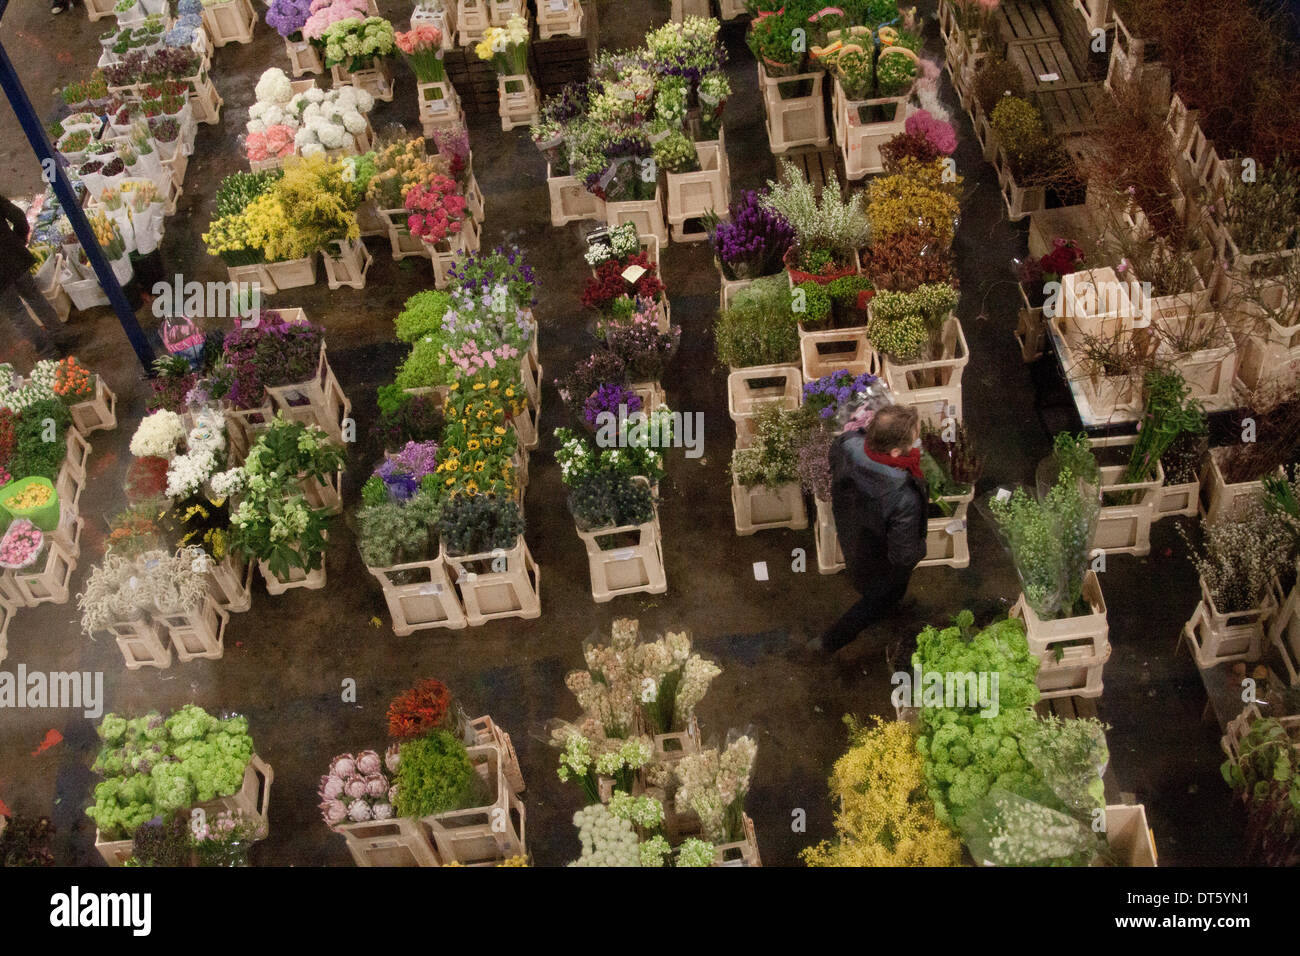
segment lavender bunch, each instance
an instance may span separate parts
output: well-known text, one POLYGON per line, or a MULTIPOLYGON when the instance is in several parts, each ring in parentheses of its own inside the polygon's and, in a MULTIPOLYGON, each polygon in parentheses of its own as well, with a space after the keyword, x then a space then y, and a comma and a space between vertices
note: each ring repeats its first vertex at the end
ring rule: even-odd
POLYGON ((784 255, 795 239, 794 231, 782 216, 760 204, 761 193, 749 190, 744 192, 740 200, 730 205, 730 221, 718 221, 710 231, 710 242, 725 275, 731 280, 756 278, 782 271, 784 255))

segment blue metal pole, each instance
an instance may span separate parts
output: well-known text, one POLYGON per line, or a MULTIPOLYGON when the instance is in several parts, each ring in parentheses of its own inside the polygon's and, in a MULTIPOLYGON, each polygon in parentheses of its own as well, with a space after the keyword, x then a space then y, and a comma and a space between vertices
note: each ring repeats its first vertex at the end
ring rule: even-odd
MULTIPOLYGON (((2 43, 0 43, 0 83, 41 165, 43 178, 50 183, 106 294, 128 339, 147 375, 151 375, 155 353, 125 296, 64 171, 61 159, 50 142, 2 43)), ((0 0, 1 17, 8 0, 0 0)))

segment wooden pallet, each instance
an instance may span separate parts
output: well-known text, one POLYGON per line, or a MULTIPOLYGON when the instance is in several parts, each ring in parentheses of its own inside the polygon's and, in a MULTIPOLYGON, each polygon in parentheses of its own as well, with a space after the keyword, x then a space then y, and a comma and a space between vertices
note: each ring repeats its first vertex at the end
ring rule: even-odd
POLYGON ((1024 79, 1026 91, 1036 92, 1068 88, 1086 81, 1078 73, 1065 48, 1057 38, 1026 41, 1009 48, 1007 59, 1019 69, 1024 79), (1056 79, 1042 79, 1053 75, 1056 79))
MULTIPOLYGON (((842 191, 846 178, 843 171, 838 165, 840 154, 835 146, 821 148, 801 147, 793 149, 782 155, 782 159, 791 161, 807 181, 811 182, 819 201, 826 183, 832 176, 836 177, 842 191)), ((780 167, 780 178, 783 183, 787 181, 786 166, 782 163, 780 167)))
POLYGON ((529 49, 530 67, 543 97, 559 92, 566 84, 587 79, 590 71, 590 62, 596 55, 598 47, 598 27, 596 4, 588 2, 582 5, 584 24, 582 37, 556 37, 544 40, 534 38, 529 49))
POLYGON ((1096 132, 1099 128, 1098 116, 1107 96, 1101 81, 1088 81, 1075 84, 1055 84, 1034 94, 1034 100, 1048 127, 1059 136, 1087 135, 1096 132))
MULTIPOLYGON (((1048 0, 1047 6, 1060 30, 1060 40, 1080 77, 1095 80, 1105 79, 1114 28, 1110 28, 1104 51, 1093 52, 1094 37, 1088 24, 1076 8, 1080 0, 1048 0)), ((1089 5, 1095 5, 1098 0, 1089 0, 1089 5)))
POLYGON ((1057 38, 1060 32, 1048 9, 1034 0, 1003 0, 997 10, 997 28, 1002 41, 1009 46, 1022 43, 1057 38))

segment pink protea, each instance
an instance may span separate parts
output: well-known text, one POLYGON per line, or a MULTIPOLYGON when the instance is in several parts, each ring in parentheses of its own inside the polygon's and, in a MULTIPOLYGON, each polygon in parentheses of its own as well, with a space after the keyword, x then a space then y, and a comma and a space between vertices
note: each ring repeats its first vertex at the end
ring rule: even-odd
POLYGON ((353 802, 348 809, 347 815, 353 822, 365 822, 372 819, 372 814, 370 806, 363 800, 358 799, 353 802))
POLYGON ((376 751, 368 750, 357 755, 356 760, 356 768, 359 775, 368 776, 377 772, 382 768, 381 760, 376 751))
POLYGON ((367 796, 368 790, 366 782, 364 778, 358 776, 354 776, 345 782, 344 793, 348 798, 355 799, 361 799, 367 796))
POLYGON ((322 777, 319 791, 319 795, 326 801, 337 799, 344 792, 344 781, 340 778, 331 774, 322 777))
POLYGON ((344 822, 348 817, 348 808, 344 802, 336 799, 324 802, 320 806, 325 823, 330 826, 335 826, 344 822))
POLYGON ((345 780, 352 777, 356 774, 355 757, 349 753, 337 756, 331 764, 330 773, 345 780))
POLYGON ((384 803, 372 805, 371 809, 374 820, 387 820, 392 818, 394 814, 393 808, 390 804, 384 803))
POLYGON ((372 773, 365 778, 365 782, 368 796, 372 798, 381 798, 386 796, 389 788, 387 779, 381 773, 372 773))

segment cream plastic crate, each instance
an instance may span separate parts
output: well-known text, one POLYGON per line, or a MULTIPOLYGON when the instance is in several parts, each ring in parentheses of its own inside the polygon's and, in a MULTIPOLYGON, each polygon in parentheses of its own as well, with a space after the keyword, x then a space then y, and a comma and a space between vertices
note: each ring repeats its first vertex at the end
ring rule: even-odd
POLYGON ((450 270, 460 252, 477 252, 480 246, 481 234, 476 222, 471 215, 462 221, 460 231, 435 244, 424 242, 434 274, 434 288, 445 289, 450 282, 450 270))
POLYGON ((290 62, 291 74, 295 79, 306 74, 320 74, 324 72, 324 66, 316 47, 308 41, 292 41, 285 38, 286 53, 290 62))
POLYGON ((1206 323, 1215 329, 1219 345, 1193 352, 1175 353, 1166 350, 1162 341, 1162 356, 1176 366, 1187 384, 1191 396, 1212 405, 1232 400, 1238 366, 1237 349, 1224 318, 1219 314, 1209 313, 1170 320, 1166 323, 1159 319, 1152 320, 1156 325, 1171 329, 1175 326, 1184 326, 1189 322, 1206 323))
POLYGON ((687 17, 709 18, 711 14, 709 0, 671 0, 670 7, 670 21, 677 23, 683 23, 687 17))
POLYGON ((752 283, 753 279, 742 279, 732 280, 727 278, 718 259, 715 256, 714 263, 720 277, 719 305, 722 310, 729 307, 732 299, 738 292, 752 283))
POLYGON ((855 377, 864 373, 880 374, 880 358, 868 339, 865 327, 806 332, 801 325, 799 334, 803 379, 809 383, 843 368, 855 377))
POLYGON ((523 0, 486 0, 488 12, 489 23, 494 26, 504 27, 512 17, 518 16, 528 20, 529 13, 523 0))
POLYGON ((804 380, 799 368, 792 365, 774 365, 733 369, 728 376, 728 412, 736 426, 738 448, 750 447, 754 438, 754 421, 760 407, 775 402, 783 408, 792 410, 800 405, 804 380))
POLYGON ((844 557, 838 539, 831 502, 815 498, 816 520, 814 527, 814 540, 819 574, 828 574, 837 573, 845 568, 844 557))
POLYGON ((1262 653, 1265 628, 1277 608, 1274 596, 1267 594, 1259 607, 1240 612, 1224 613, 1218 611, 1202 577, 1200 581, 1202 597, 1191 618, 1184 627, 1181 638, 1188 643, 1199 668, 1210 668, 1222 663, 1240 661, 1252 662, 1258 660, 1262 653))
POLYGON ((509 131, 521 126, 527 126, 537 122, 540 114, 540 94, 530 74, 498 75, 499 113, 502 131, 509 131))
POLYGON ((598 603, 605 603, 620 595, 639 593, 661 594, 668 591, 662 551, 661 533, 657 512, 652 520, 640 525, 632 525, 577 532, 585 546, 588 558, 593 598, 598 603), (638 542, 632 545, 602 551, 601 542, 612 537, 635 535, 638 542))
POLYGON ((1107 843, 1121 865, 1132 867, 1156 867, 1158 858, 1154 838, 1147 821, 1144 805, 1107 805, 1105 809, 1106 833, 1107 843))
POLYGON ((1102 641, 1099 646, 1092 642, 1053 645, 1043 652, 1034 652, 1040 661, 1036 681, 1041 700, 1068 697, 1094 698, 1101 696, 1103 689, 1103 669, 1111 654, 1111 646, 1108 641, 1102 641))
POLYGON ((493 866, 508 858, 526 854, 525 831, 525 811, 522 802, 509 790, 502 751, 494 745, 468 747, 469 758, 493 795, 492 802, 483 806, 422 817, 420 823, 430 833, 440 859, 444 864, 456 862, 469 866, 493 866))
POLYGON ((287 578, 280 578, 273 573, 265 561, 259 559, 258 566, 269 594, 277 596, 293 589, 319 590, 326 586, 326 567, 324 561, 317 570, 308 572, 296 567, 291 567, 287 578))
POLYGON ((999 190, 1007 210, 1009 220, 1015 222, 1046 208, 1046 192, 1044 186, 1023 186, 1016 181, 1004 149, 999 143, 996 149, 993 163, 999 185, 999 190))
POLYGON ((443 551, 449 565, 456 569, 456 584, 461 596, 469 626, 477 626, 491 620, 515 617, 529 619, 540 616, 540 570, 535 563, 524 539, 521 535, 514 547, 509 550, 473 555, 454 555, 443 551), (498 567, 503 570, 474 571, 475 567, 498 567))
POLYGON ((731 492, 736 532, 739 536, 748 536, 760 531, 782 528, 801 530, 808 527, 808 518, 801 487, 797 482, 770 489, 760 485, 748 488, 733 481, 731 492))
POLYGON ((331 249, 320 249, 325 268, 328 286, 332 291, 345 286, 355 289, 364 289, 366 282, 366 274, 373 260, 361 239, 334 242, 337 252, 331 249))
POLYGON ((8 601, 3 594, 0 594, 0 663, 7 657, 7 639, 9 626, 17 610, 16 606, 8 601))
POLYGON ((827 130, 825 105, 823 97, 822 85, 825 74, 821 71, 793 76, 769 78, 763 64, 758 62, 759 85, 763 95, 765 110, 765 122, 771 151, 775 154, 785 153, 796 147, 809 146, 820 148, 829 145, 830 137, 827 130), (811 83, 811 92, 805 96, 783 99, 780 94, 780 85, 796 83, 811 83))
POLYGON ((278 289, 266 271, 263 264, 253 264, 240 266, 227 266, 228 281, 239 286, 247 285, 259 287, 260 291, 264 296, 275 293, 278 289))
POLYGON ((544 40, 556 36, 583 37, 584 13, 579 0, 537 0, 537 23, 539 38, 544 40))
POLYGON ((614 227, 630 222, 634 225, 640 236, 650 236, 656 239, 660 247, 669 243, 669 236, 664 216, 662 188, 657 185, 654 197, 649 200, 610 202, 604 203, 606 220, 609 226, 614 227))
POLYGON ((1151 320, 1150 303, 1142 298, 1139 284, 1121 280, 1112 268, 1105 267, 1066 275, 1061 278, 1060 306, 1063 322, 1081 335, 1112 339, 1126 333, 1149 326, 1151 320))
POLYGON ((1053 337, 1060 350, 1060 361, 1068 379, 1078 385, 1090 407, 1095 419, 1102 419, 1124 412, 1141 413, 1141 397, 1133 376, 1129 375, 1091 377, 1077 356, 1076 350, 1080 348, 1081 342, 1067 326, 1063 328, 1061 319, 1044 317, 1043 321, 1044 327, 1056 333, 1053 337))
POLYGON ((316 253, 297 259, 265 264, 260 268, 274 291, 313 285, 316 281, 316 253))
POLYGON ((432 137, 435 130, 442 128, 463 125, 465 121, 461 100, 450 80, 417 83, 417 97, 420 119, 425 137, 432 137))
POLYGON ((653 735, 652 764, 665 763, 674 763, 687 755, 698 753, 701 748, 701 733, 696 716, 692 714, 686 731, 657 734, 653 735))
MULTIPOLYGON (((1104 496, 1128 495, 1130 501, 1126 503, 1105 504, 1101 507, 1093 543, 1094 549, 1100 549, 1109 554, 1129 554, 1142 556, 1150 552, 1150 526, 1155 517, 1155 508, 1164 479, 1163 467, 1157 462, 1155 476, 1147 481, 1121 484, 1126 465, 1101 466, 1101 491, 1104 496)), ((1092 449, 1130 447, 1136 442, 1134 435, 1090 439, 1092 449)))
POLYGON ((744 831, 744 838, 739 841, 719 845, 715 847, 715 867, 762 867, 752 820, 748 815, 742 812, 742 820, 744 831))
POLYGON ((33 607, 44 603, 63 604, 70 600, 69 581, 77 563, 71 547, 56 535, 49 535, 46 539, 46 554, 33 568, 13 572, 11 579, 18 595, 26 606, 33 607))
POLYGON ((220 47, 232 42, 243 44, 251 42, 257 17, 249 0, 217 0, 217 2, 204 6, 202 12, 203 24, 214 45, 220 47))
POLYGON ((343 469, 341 468, 333 475, 328 475, 323 479, 308 478, 304 473, 298 476, 299 486, 308 505, 313 508, 323 509, 332 514, 339 514, 342 509, 342 487, 343 469))
POLYGON ((964 495, 945 496, 941 499, 953 507, 953 515, 927 518, 926 556, 919 562, 918 567, 942 566, 964 568, 969 566, 970 560, 968 541, 968 508, 975 495, 973 488, 964 495))
POLYGON ((1263 480, 1228 483, 1224 478, 1219 461, 1226 449, 1211 448, 1201 478, 1201 510, 1203 522, 1207 524, 1238 515, 1253 501, 1262 500, 1264 493, 1263 480))
POLYGON ((100 430, 113 430, 116 426, 116 396, 107 386, 102 375, 96 374, 94 395, 90 399, 69 406, 72 424, 79 434, 85 436, 100 430))
POLYGON ((86 0, 85 5, 89 20, 95 21, 107 16, 112 16, 115 4, 114 0, 86 0))
POLYGON ((275 417, 275 410, 268 396, 264 405, 249 409, 236 409, 223 402, 222 411, 226 418, 229 456, 241 463, 257 434, 266 429, 275 417))
POLYGON ((733 20, 745 15, 747 11, 744 3, 739 0, 718 0, 718 4, 719 16, 721 20, 726 21, 733 20))
POLYGON ((316 371, 312 378, 304 382, 266 388, 268 399, 274 410, 290 420, 320 427, 334 442, 342 442, 344 426, 351 412, 351 403, 342 389, 328 362, 325 343, 322 342, 316 371))
POLYGON ((1281 591, 1280 582, 1274 576, 1274 593, 1278 608, 1269 621, 1266 632, 1269 643, 1275 648, 1286 672, 1288 683, 1293 686, 1300 682, 1300 584, 1294 585, 1284 595, 1281 591))
POLYGON ((685 223, 691 219, 699 219, 711 211, 726 215, 730 202, 729 167, 724 147, 720 141, 695 143, 701 170, 688 173, 665 173, 667 189, 667 216, 674 242, 695 242, 708 240, 708 231, 685 232, 685 223))
POLYGON ((409 214, 405 209, 380 210, 380 216, 384 219, 392 252, 392 256, 395 261, 414 256, 430 258, 429 247, 422 241, 411 234, 406 224, 409 214))
POLYGON ((209 590, 219 608, 229 613, 240 613, 251 609, 251 586, 253 571, 253 564, 232 551, 219 563, 210 563, 207 571, 209 590))
MULTIPOLYGON (((206 68, 199 73, 184 80, 188 85, 188 101, 194 122, 212 125, 219 122, 221 108, 224 102, 218 93, 206 68)), ((174 203, 168 214, 174 213, 174 203)))
POLYGON ((387 59, 379 58, 371 61, 376 65, 363 69, 352 71, 339 64, 330 68, 334 86, 353 85, 369 93, 377 100, 384 102, 391 102, 394 96, 394 83, 390 64, 387 59))
POLYGON ((488 6, 486 0, 458 0, 455 19, 457 28, 457 44, 462 47, 474 45, 483 39, 484 32, 490 24, 488 6))
POLYGON ((157 624, 143 615, 135 620, 112 624, 107 629, 113 636, 123 656, 127 670, 137 670, 143 667, 169 668, 172 662, 172 648, 164 641, 157 624))
POLYGON ((554 176, 548 163, 547 172, 547 184, 550 201, 551 224, 556 227, 583 220, 604 220, 607 215, 604 201, 589 192, 575 176, 554 176))
POLYGON ((1022 593, 1010 615, 1019 618, 1025 623, 1027 641, 1031 650, 1040 654, 1053 646, 1066 644, 1081 645, 1086 642, 1091 642, 1096 646, 1106 643, 1108 635, 1107 611, 1097 574, 1090 570, 1085 574, 1082 590, 1083 597, 1090 607, 1089 613, 1072 617, 1043 621, 1028 603, 1022 593))
POLYGON ((509 734, 493 721, 491 717, 486 715, 469 721, 470 728, 475 732, 475 741, 478 746, 493 745, 500 750, 502 757, 502 768, 508 785, 514 794, 519 794, 526 790, 516 751, 509 734))
POLYGON ((666 402, 666 394, 660 383, 656 382, 648 382, 630 383, 627 388, 641 399, 641 410, 647 412, 657 409, 666 402))
POLYGON ((224 653, 224 637, 230 614, 219 608, 210 593, 197 607, 189 611, 177 613, 160 613, 156 616, 159 624, 167 629, 169 639, 178 661, 185 662, 195 659, 220 659, 224 653))
POLYGON ((942 335, 943 358, 899 365, 886 357, 882 361, 884 377, 897 403, 917 407, 924 421, 936 427, 942 427, 945 419, 951 418, 958 422, 962 421, 962 374, 969 361, 969 350, 960 321, 952 315, 945 324, 942 335))
POLYGON ((1162 485, 1158 490, 1152 520, 1157 521, 1167 517, 1184 516, 1197 516, 1200 506, 1199 502, 1200 484, 1198 480, 1193 482, 1170 485, 1162 485))
POLYGON ((437 556, 426 561, 406 563, 384 568, 368 568, 369 572, 380 581, 391 618, 394 633, 399 636, 406 636, 416 631, 437 628, 462 629, 467 626, 465 611, 448 574, 445 553, 441 549, 437 556))
POLYGON ((388 820, 341 824, 334 827, 334 831, 344 837, 355 865, 359 867, 435 867, 441 864, 425 830, 416 819, 395 817, 388 820))

